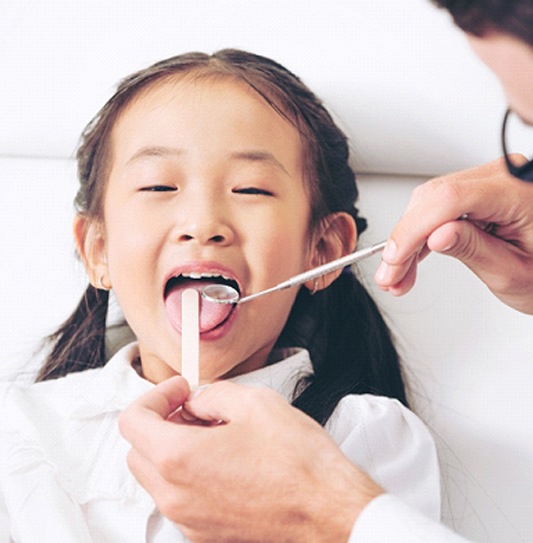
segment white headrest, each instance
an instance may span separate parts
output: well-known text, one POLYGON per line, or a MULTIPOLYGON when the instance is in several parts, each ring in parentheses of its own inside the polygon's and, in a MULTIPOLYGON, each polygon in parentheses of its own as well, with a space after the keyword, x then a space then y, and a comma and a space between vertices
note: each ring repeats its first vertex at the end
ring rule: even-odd
POLYGON ((505 107, 505 100, 493 75, 474 56, 461 33, 454 27, 445 11, 438 10, 427 0, 345 0, 327 3, 320 0, 307 0, 251 2, 244 0, 198 0, 141 2, 96 0, 89 2, 4 0, 0 8, 1 63, 2 83, 0 87, 0 155, 72 156, 82 129, 111 94, 117 82, 129 73, 166 57, 193 50, 210 52, 227 47, 241 48, 272 57, 302 77, 340 119, 352 140, 358 171, 380 173, 437 174, 487 161, 500 155, 498 129, 505 107))

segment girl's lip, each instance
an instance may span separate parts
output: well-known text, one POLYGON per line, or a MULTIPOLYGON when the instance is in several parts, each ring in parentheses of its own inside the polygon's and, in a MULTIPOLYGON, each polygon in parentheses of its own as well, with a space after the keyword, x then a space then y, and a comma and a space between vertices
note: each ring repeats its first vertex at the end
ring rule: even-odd
POLYGON ((165 277, 163 283, 163 294, 169 280, 180 275, 194 273, 216 274, 223 276, 236 282, 241 292, 243 291, 241 282, 235 272, 229 268, 215 261, 190 261, 173 268, 165 277))

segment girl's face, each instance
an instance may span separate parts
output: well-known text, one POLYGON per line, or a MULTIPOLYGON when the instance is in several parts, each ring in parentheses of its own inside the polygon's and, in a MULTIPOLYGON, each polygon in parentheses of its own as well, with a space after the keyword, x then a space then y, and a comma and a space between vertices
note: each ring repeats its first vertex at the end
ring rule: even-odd
MULTIPOLYGON (((198 79, 180 76, 158 83, 136 97, 121 114, 113 129, 111 141, 111 161, 104 202, 103 228, 89 228, 89 235, 81 242, 92 278, 105 274, 107 282, 111 284, 128 323, 138 338, 143 372, 150 381, 160 382, 181 370, 181 337, 179 317, 180 289, 184 284, 182 274, 197 276, 222 275, 237 281, 242 294, 257 293, 317 264, 318 257, 310 241, 310 204, 304 185, 302 147, 298 131, 245 84, 231 79, 198 79)), ((235 307, 229 315, 208 312, 205 301, 202 310, 200 345, 200 380, 206 382, 263 366, 288 317, 298 289, 289 289, 235 307)))

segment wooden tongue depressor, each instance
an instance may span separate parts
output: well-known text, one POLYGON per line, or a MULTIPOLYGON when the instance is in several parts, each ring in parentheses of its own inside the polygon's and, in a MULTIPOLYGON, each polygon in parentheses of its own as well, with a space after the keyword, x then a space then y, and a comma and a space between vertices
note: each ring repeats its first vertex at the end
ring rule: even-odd
POLYGON ((195 390, 199 384, 199 293, 193 289, 187 289, 182 292, 182 304, 181 308, 182 314, 182 328, 181 373, 184 378, 188 381, 191 391, 195 390))

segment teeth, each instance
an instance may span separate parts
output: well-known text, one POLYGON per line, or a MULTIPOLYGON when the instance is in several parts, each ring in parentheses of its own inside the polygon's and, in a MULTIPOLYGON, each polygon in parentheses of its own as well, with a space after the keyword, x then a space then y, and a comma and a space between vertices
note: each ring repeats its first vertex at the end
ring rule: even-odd
POLYGON ((240 288, 238 282, 233 278, 214 272, 208 272, 190 271, 171 277, 167 282, 164 289, 164 296, 165 298, 174 287, 180 283, 180 279, 189 279, 194 280, 211 279, 213 283, 227 284, 233 288, 240 292, 240 288))
POLYGON ((188 277, 194 279, 200 279, 203 277, 211 277, 211 275, 198 273, 199 272, 189 272, 191 273, 187 273, 181 274, 185 277, 188 277))
POLYGON ((193 279, 212 278, 216 278, 221 277, 226 280, 231 280, 231 278, 225 276, 217 273, 201 272, 203 273, 197 272, 190 272, 181 274, 183 277, 187 277, 193 279))

